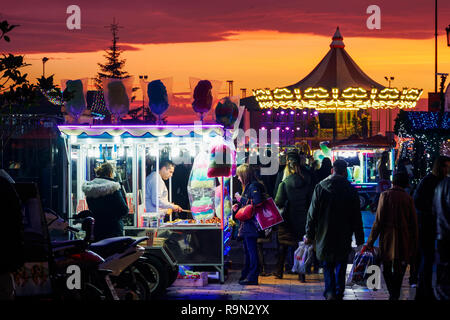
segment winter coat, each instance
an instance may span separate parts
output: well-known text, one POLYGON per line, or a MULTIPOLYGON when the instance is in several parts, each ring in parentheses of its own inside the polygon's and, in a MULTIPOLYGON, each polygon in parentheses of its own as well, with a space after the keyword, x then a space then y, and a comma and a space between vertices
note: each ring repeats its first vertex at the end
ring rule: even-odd
POLYGON ((347 260, 348 256, 352 249, 351 245, 353 232, 355 235, 357 245, 364 244, 364 236, 359 197, 356 190, 347 179, 339 175, 334 174, 317 184, 314 191, 308 213, 306 228, 306 237, 310 240, 315 241, 317 258, 321 261, 333 262, 341 260, 347 260))
MULTIPOLYGON (((252 200, 253 205, 257 205, 261 203, 264 199, 264 186, 255 181, 248 184, 245 188, 238 207, 242 207, 248 204, 251 204, 252 200)), ((241 221, 240 223, 238 235, 240 237, 256 237, 260 236, 258 228, 258 223, 254 215, 252 218, 246 221, 241 221)))
POLYGON ((112 237, 123 236, 123 223, 122 218, 128 214, 128 208, 122 191, 119 183, 115 182, 111 179, 103 178, 95 178, 94 180, 84 183, 82 189, 86 196, 88 206, 95 220, 94 229, 94 236, 96 241, 112 237))
POLYGON ((418 243, 418 234, 417 217, 414 206, 413 199, 403 189, 394 185, 392 188, 382 193, 380 197, 377 211, 374 223, 369 237, 367 243, 371 246, 380 235, 380 253, 382 261, 395 261, 393 260, 408 262, 416 256, 418 243))
POLYGON ((450 247, 450 177, 446 177, 437 187, 435 191, 434 199, 433 204, 433 211, 436 217, 437 221, 437 239, 444 242, 446 245, 446 247, 450 247))
POLYGON ((311 200, 313 189, 313 187, 310 175, 301 176, 296 174, 292 174, 285 179, 279 186, 275 201, 278 208, 283 209, 283 216, 284 222, 278 225, 278 240, 280 244, 295 246, 301 241, 305 231, 307 217, 307 213, 311 200))
POLYGON ((9 182, 6 178, 0 176, 0 202, 2 206, 0 210, 2 225, 2 230, 0 233, 0 242, 2 257, 0 260, 0 274, 14 272, 18 270, 24 263, 24 249, 23 218, 20 199, 15 189, 13 184, 9 182))
POLYGON ((417 215, 419 228, 419 232, 421 232, 423 238, 432 241, 435 239, 436 229, 436 218, 433 214, 432 209, 434 193, 436 188, 440 181, 438 177, 430 173, 421 180, 414 193, 414 204, 417 211, 417 215))

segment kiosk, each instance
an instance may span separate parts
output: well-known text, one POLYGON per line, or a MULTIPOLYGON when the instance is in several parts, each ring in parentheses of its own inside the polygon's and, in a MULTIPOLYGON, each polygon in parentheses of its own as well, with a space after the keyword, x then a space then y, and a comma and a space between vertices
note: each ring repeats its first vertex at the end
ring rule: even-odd
MULTIPOLYGON (((208 157, 212 146, 226 142, 222 125, 62 125, 58 127, 64 139, 69 162, 66 169, 69 177, 68 193, 69 205, 69 218, 81 210, 88 209, 84 193, 81 188, 83 183, 95 178, 94 168, 106 160, 116 165, 116 175, 115 180, 122 183, 130 213, 124 222, 126 235, 139 237, 153 231, 159 239, 163 238, 165 246, 178 265, 191 266, 195 269, 216 271, 220 273, 220 282, 224 282, 224 260, 228 253, 231 231, 228 221, 231 216, 231 204, 232 186, 229 179, 223 177, 209 179, 206 183, 212 191, 212 201, 209 205, 209 216, 197 214, 192 204, 194 194, 193 183, 198 187, 205 186, 205 181, 195 181, 197 175, 191 173, 187 192, 191 208, 182 207, 187 213, 192 211, 193 219, 173 219, 170 214, 165 220, 161 218, 159 204, 157 200, 156 212, 145 212, 146 177, 159 166, 161 159, 170 159, 177 166, 182 166, 186 173, 191 171, 196 160, 200 155, 208 157)), ((173 179, 169 179, 167 186, 170 202, 174 201, 173 196, 174 192, 173 179)), ((161 187, 157 184, 157 190, 161 187)))

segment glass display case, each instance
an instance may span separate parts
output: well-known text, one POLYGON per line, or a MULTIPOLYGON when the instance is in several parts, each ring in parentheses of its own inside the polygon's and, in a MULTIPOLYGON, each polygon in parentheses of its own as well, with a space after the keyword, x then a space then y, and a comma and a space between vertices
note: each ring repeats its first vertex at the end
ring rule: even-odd
POLYGON ((203 167, 209 158, 211 146, 225 142, 223 126, 217 125, 165 125, 131 126, 115 125, 103 126, 63 125, 59 128, 64 139, 69 160, 68 165, 69 178, 68 195, 71 200, 68 205, 69 218, 78 212, 89 208, 82 190, 82 184, 95 178, 94 168, 106 161, 112 163, 116 170, 115 180, 120 183, 125 195, 130 214, 124 219, 125 234, 132 236, 144 235, 149 230, 155 230, 158 238, 165 238, 165 243, 173 253, 178 264, 202 267, 209 267, 220 272, 221 281, 224 281, 224 259, 228 253, 231 228, 228 223, 231 213, 231 204, 232 186, 228 177, 221 177, 204 179, 205 167, 201 177, 195 165, 198 158, 203 156, 203 167), (165 159, 170 160, 175 164, 173 176, 167 180, 156 179, 156 195, 165 183, 168 193, 168 201, 178 205, 184 210, 180 213, 162 208, 159 197, 156 197, 156 206, 146 206, 149 197, 146 193, 150 173, 159 174, 160 163, 165 159))

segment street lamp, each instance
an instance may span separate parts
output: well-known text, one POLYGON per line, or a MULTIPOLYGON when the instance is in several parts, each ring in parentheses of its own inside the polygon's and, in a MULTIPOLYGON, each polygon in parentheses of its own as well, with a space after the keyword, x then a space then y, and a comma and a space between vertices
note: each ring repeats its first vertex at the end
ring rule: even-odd
POLYGON ((42 58, 43 66, 43 76, 45 79, 45 63, 50 59, 46 57, 44 57, 42 58))
POLYGON ((450 46, 450 26, 449 24, 446 28, 447 40, 447 45, 450 46))
MULTIPOLYGON (((143 115, 143 119, 145 119, 145 87, 144 85, 142 89, 143 101, 142 109, 143 115)), ((139 79, 144 79, 144 81, 148 79, 148 76, 146 75, 139 75, 139 79)))
MULTIPOLYGON (((387 82, 388 80, 388 87, 391 88, 391 80, 392 82, 395 78, 392 76, 386 76, 384 77, 387 82)), ((388 118, 387 120, 389 121, 389 125, 387 126, 389 129, 389 133, 391 130, 391 109, 389 109, 388 112, 388 118)))

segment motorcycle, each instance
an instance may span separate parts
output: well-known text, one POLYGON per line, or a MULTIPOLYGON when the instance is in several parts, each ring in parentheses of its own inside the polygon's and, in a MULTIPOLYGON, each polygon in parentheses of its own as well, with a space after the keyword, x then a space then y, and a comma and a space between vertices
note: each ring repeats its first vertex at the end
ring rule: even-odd
POLYGON ((84 239, 52 242, 53 266, 52 275, 55 292, 55 298, 65 300, 85 300, 89 301, 94 300, 118 300, 118 297, 112 284, 109 277, 111 271, 102 267, 102 265, 105 261, 102 257, 88 249, 88 244, 91 238, 94 222, 94 218, 87 218, 83 220, 82 229, 86 234, 84 239), (78 270, 79 279, 75 278, 72 286, 69 285, 72 276, 68 274, 69 267, 72 270, 78 270))
MULTIPOLYGON (((91 251, 104 259, 104 261, 100 263, 99 268, 111 271, 109 277, 116 292, 120 300, 150 300, 150 290, 146 275, 146 259, 143 255, 145 250, 139 243, 146 241, 149 237, 143 237, 136 239, 129 237, 114 237, 95 242, 91 242, 87 243, 87 248, 91 251)), ((45 210, 49 228, 53 228, 66 229, 76 235, 79 235, 79 230, 69 226, 69 224, 52 210, 45 210)), ((81 212, 73 217, 74 220, 88 219, 91 213, 87 210, 81 212)))

